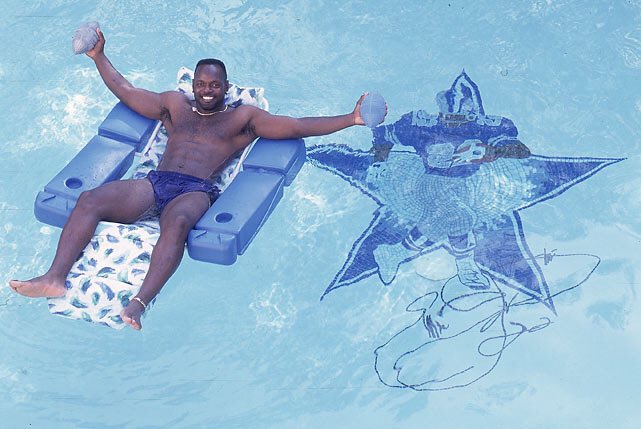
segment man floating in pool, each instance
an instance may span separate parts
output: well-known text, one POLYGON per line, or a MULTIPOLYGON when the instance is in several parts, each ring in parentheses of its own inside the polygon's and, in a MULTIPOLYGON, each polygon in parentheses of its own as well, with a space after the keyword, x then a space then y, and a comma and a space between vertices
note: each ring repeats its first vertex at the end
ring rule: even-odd
POLYGON ((121 313, 122 320, 137 330, 141 329, 141 316, 179 265, 189 232, 218 196, 219 191, 209 179, 232 155, 245 148, 258 137, 273 139, 287 139, 330 134, 354 125, 365 125, 359 111, 363 95, 351 113, 332 117, 295 118, 273 115, 256 107, 243 105, 233 108, 225 105, 225 95, 229 87, 225 65, 221 61, 213 59, 201 60, 196 66, 193 83, 194 101, 178 91, 156 93, 134 87, 111 64, 104 52, 105 39, 101 31, 97 28, 98 42, 87 54, 94 61, 102 79, 115 96, 133 110, 149 118, 161 120, 168 133, 167 147, 159 166, 144 179, 113 181, 81 194, 62 232, 53 262, 45 274, 27 281, 10 280, 10 285, 17 293, 30 297, 57 297, 66 294, 65 280, 73 264, 92 237, 99 222, 106 221, 128 224, 136 221, 153 210, 159 212, 160 236, 152 254, 149 270, 139 291, 121 313))

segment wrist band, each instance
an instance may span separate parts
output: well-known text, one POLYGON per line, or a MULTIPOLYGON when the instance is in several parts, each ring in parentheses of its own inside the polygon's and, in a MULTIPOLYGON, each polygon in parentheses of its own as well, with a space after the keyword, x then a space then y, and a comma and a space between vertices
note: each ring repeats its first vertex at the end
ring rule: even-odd
POLYGON ((137 296, 136 296, 132 298, 132 301, 136 301, 142 305, 144 309, 144 311, 146 311, 148 306, 144 301, 137 296))

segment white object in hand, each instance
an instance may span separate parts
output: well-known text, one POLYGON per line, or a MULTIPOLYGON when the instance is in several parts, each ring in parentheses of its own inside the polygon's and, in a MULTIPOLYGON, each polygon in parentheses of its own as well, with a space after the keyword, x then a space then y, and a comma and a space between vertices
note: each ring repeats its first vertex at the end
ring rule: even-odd
POLYGON ((74 33, 72 39, 72 47, 74 54, 82 54, 92 49, 98 41, 98 35, 96 31, 99 26, 98 22, 93 21, 84 24, 77 28, 74 33))
POLYGON ((379 93, 369 93, 363 100, 360 107, 360 115, 364 122, 368 127, 373 128, 380 124, 384 120, 386 113, 386 103, 384 98, 379 93))

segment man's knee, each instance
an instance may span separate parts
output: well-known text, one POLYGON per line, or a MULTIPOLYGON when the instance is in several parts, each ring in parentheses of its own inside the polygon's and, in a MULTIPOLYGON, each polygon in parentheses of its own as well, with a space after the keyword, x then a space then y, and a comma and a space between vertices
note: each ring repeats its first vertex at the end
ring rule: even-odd
POLYGON ((98 213, 101 208, 102 202, 97 194, 96 190, 88 190, 81 193, 76 204, 75 209, 76 211, 80 211, 94 213, 98 213))
POLYGON ((189 216, 182 214, 178 214, 170 218, 164 219, 163 225, 162 225, 164 232, 181 238, 185 238, 193 227, 195 223, 189 216))

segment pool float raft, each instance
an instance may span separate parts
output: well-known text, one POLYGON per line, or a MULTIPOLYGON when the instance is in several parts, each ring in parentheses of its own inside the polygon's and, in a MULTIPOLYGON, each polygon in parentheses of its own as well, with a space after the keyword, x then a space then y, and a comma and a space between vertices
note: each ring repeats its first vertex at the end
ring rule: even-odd
MULTIPOLYGON (((305 145, 303 139, 273 140, 260 138, 224 168, 215 180, 222 191, 220 197, 201 218, 190 233, 186 245, 192 259, 231 266, 244 253, 283 195, 283 189, 292 182, 305 161, 305 145)), ((49 311, 57 315, 99 323, 115 328, 124 327, 119 315, 120 311, 138 291, 147 272, 152 251, 159 235, 158 220, 141 221, 130 225, 100 222, 94 236, 71 269, 66 283, 67 293, 62 298, 49 298, 49 311)), ((38 220, 57 227, 63 227, 82 192, 121 178, 142 178, 158 165, 167 141, 167 135, 159 121, 148 119, 134 112, 122 103, 118 103, 98 128, 98 134, 38 193, 35 203, 35 215, 38 220)), ((250 104, 268 110, 268 105, 261 88, 242 88, 232 84, 226 98, 227 105, 250 104)), ((183 67, 178 71, 178 90, 191 96, 192 71, 183 67)))

